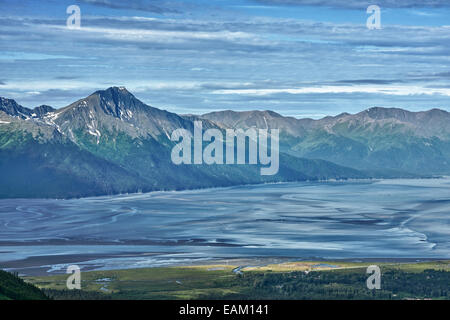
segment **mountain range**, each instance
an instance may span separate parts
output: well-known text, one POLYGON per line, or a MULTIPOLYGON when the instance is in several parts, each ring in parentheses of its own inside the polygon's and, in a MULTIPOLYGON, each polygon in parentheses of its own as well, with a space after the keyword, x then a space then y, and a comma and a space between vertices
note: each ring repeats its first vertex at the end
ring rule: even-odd
POLYGON ((289 154, 310 159, 323 159, 337 164, 371 172, 388 173, 401 176, 406 173, 417 174, 448 174, 450 170, 450 113, 437 109, 421 112, 411 112, 397 108, 386 108, 374 107, 356 114, 343 113, 334 117, 329 116, 318 120, 284 117, 272 111, 261 111, 242 112, 226 111, 209 113, 202 116, 203 118, 223 123, 226 127, 241 128, 257 127, 278 128, 283 132, 280 140, 281 150, 289 154))
POLYGON ((44 105, 31 109, 22 106, 10 99, 0 97, 0 198, 35 197, 65 198, 163 190, 175 190, 273 182, 337 179, 394 177, 420 177, 426 175, 444 175, 450 173, 450 113, 436 109, 424 112, 411 112, 400 109, 372 108, 353 115, 345 113, 316 120, 285 117, 272 111, 251 111, 247 112, 221 111, 198 115, 180 115, 152 107, 140 101, 124 87, 112 87, 94 93, 63 108, 57 109, 44 105), (280 170, 275 176, 261 176, 258 165, 176 165, 171 162, 171 151, 175 143, 169 139, 174 129, 183 128, 192 132, 195 120, 203 122, 203 129, 215 128, 220 130, 257 128, 280 129, 280 170))

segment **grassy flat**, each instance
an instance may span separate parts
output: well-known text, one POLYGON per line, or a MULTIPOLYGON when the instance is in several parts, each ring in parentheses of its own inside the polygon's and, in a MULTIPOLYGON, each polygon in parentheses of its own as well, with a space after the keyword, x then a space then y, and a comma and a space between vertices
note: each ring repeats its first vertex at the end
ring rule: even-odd
POLYGON ((247 267, 240 270, 245 271, 258 271, 265 272, 269 271, 276 272, 311 271, 325 271, 345 269, 366 268, 371 265, 377 265, 383 268, 391 270, 392 269, 401 270, 411 272, 421 272, 427 269, 442 270, 450 271, 450 261, 444 261, 419 262, 415 263, 389 262, 363 262, 319 261, 321 262, 313 261, 288 262, 277 264, 269 264, 265 266, 247 267))
POLYGON ((242 267, 236 272, 237 265, 207 265, 180 267, 152 268, 82 272, 82 290, 76 293, 66 290, 67 275, 36 277, 26 277, 27 281, 41 288, 56 299, 84 298, 91 299, 204 299, 239 298, 260 299, 281 298, 285 299, 310 298, 349 298, 373 298, 378 299, 413 298, 426 298, 447 299, 450 295, 450 261, 437 261, 410 263, 372 262, 303 261, 299 262, 288 262, 257 267, 242 267), (376 292, 368 290, 365 283, 368 276, 366 272, 367 266, 376 264, 382 269, 383 289, 376 292), (355 297, 348 292, 357 292, 355 297))

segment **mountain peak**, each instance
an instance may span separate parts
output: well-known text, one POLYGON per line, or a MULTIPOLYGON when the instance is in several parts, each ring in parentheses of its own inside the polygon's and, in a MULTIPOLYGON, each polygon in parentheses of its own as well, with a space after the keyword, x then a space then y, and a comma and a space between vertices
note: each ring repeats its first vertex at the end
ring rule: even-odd
POLYGON ((59 110, 53 117, 47 117, 46 121, 51 122, 60 127, 61 131, 63 132, 75 142, 77 138, 73 133, 80 129, 90 135, 94 136, 99 144, 100 138, 121 132, 133 138, 140 137, 146 137, 150 135, 154 137, 163 136, 168 136, 168 132, 171 132, 177 128, 189 126, 186 120, 175 114, 146 105, 132 94, 124 87, 113 86, 104 90, 99 90, 91 94, 85 98, 79 100, 64 108, 59 110))
POLYGON ((94 93, 94 94, 101 95, 110 95, 129 96, 134 96, 123 86, 113 86, 103 90, 99 90, 95 92, 94 93))
POLYGON ((404 122, 415 123, 422 121, 426 118, 440 118, 438 117, 447 118, 449 115, 449 113, 443 110, 437 109, 433 109, 428 111, 414 112, 398 108, 389 108, 377 107, 373 107, 368 109, 357 114, 356 116, 361 116, 370 118, 376 120, 380 120, 393 119, 404 122))
POLYGON ((145 105, 126 89, 125 87, 114 86, 108 88, 104 90, 99 90, 95 92, 86 99, 91 101, 90 104, 99 106, 107 114, 111 114, 119 118, 122 118, 122 114, 127 113, 127 110, 134 110, 141 109, 148 106, 145 105))
POLYGON ((372 119, 377 120, 390 119, 394 119, 404 121, 411 121, 414 117, 414 113, 403 109, 397 108, 372 107, 359 113, 358 115, 366 116, 372 119))
POLYGON ((23 119, 28 118, 31 116, 31 110, 20 105, 14 100, 1 97, 0 98, 0 110, 11 116, 19 117, 23 119))
POLYGON ((47 114, 48 113, 56 111, 56 109, 50 106, 46 105, 41 105, 39 106, 34 108, 32 111, 36 118, 37 117, 41 117, 47 114))

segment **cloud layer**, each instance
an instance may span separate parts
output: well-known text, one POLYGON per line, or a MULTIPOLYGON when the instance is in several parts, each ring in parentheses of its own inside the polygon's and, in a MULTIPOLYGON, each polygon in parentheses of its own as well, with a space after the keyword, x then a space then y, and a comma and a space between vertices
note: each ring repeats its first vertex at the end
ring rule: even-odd
MULTIPOLYGON (((330 21, 329 9, 325 10, 321 19, 286 18, 273 13, 263 14, 247 8, 242 9, 238 5, 249 5, 248 1, 216 2, 222 5, 199 7, 192 2, 134 1, 128 7, 122 1, 104 0, 84 0, 78 2, 82 10, 82 26, 79 31, 66 28, 65 0, 58 7, 51 1, 43 1, 40 7, 23 14, 11 1, 0 22, 0 66, 2 73, 0 83, 0 95, 17 99, 20 103, 31 107, 44 103, 61 107, 96 90, 115 85, 124 85, 148 104, 182 113, 200 113, 221 109, 271 109, 286 115, 315 117, 343 112, 355 112, 371 106, 393 106, 416 110, 441 108, 449 110, 450 58, 450 26, 398 24, 383 24, 382 30, 368 30, 365 25, 366 13, 362 12, 361 23, 330 21)), ((317 6, 345 3, 340 1, 309 1, 317 6)), ((445 5, 440 1, 428 1, 429 6, 445 5)), ((416 6, 415 1, 404 1, 403 5, 416 6)), ((280 9, 282 13, 291 13, 289 9, 280 9)), ((270 4, 279 4, 283 1, 270 1, 270 4)))
POLYGON ((307 6, 321 6, 337 8, 364 9, 371 5, 377 5, 384 8, 439 8, 450 7, 450 2, 445 0, 376 0, 378 1, 370 0, 256 0, 254 1, 268 5, 277 5, 275 6, 284 5, 307 6))

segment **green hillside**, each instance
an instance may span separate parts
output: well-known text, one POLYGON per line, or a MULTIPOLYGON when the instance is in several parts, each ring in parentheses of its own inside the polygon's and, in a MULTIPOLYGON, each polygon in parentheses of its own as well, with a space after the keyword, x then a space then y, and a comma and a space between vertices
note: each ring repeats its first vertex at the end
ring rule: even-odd
POLYGON ((49 298, 39 289, 31 284, 27 283, 17 276, 7 272, 0 270, 0 300, 46 300, 49 298))

